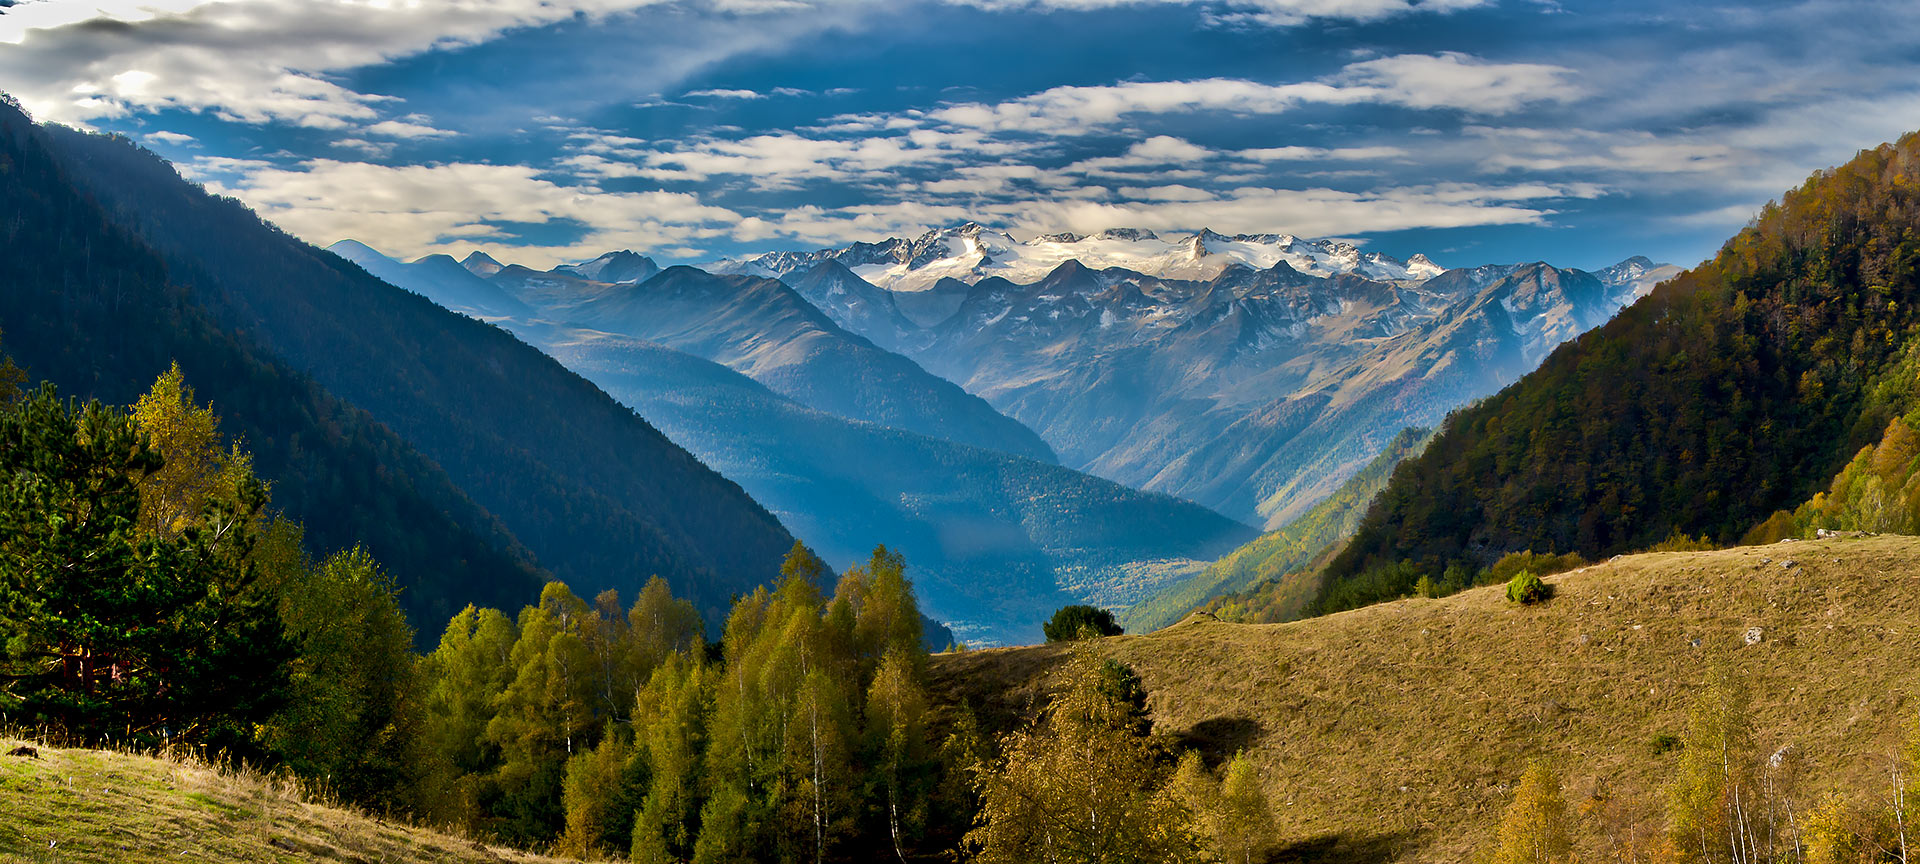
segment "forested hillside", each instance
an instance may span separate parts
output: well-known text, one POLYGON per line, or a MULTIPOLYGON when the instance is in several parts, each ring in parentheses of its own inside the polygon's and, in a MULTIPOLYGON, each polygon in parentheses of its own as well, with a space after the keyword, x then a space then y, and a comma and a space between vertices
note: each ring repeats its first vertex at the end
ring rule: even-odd
POLYGON ((716 621, 732 595, 768 581, 792 538, 772 515, 606 394, 509 334, 382 283, 359 268, 282 233, 233 200, 217 198, 181 180, 168 163, 124 140, 51 127, 45 132, 65 170, 104 205, 115 222, 159 251, 169 278, 210 311, 220 327, 255 341, 334 394, 360 407, 444 469, 448 477, 532 550, 540 563, 589 594, 613 586, 635 591, 650 575, 662 575, 716 621))
POLYGON ((1723 543, 1737 540, 1778 509, 1791 509, 1825 487, 1852 455, 1913 406, 1914 380, 1903 358, 1920 334, 1920 135, 1909 135, 1814 177, 1766 208, 1713 259, 1670 281, 1608 323, 1554 352, 1541 368, 1498 394, 1457 413, 1421 456, 1400 468, 1347 547, 1329 566, 1322 610, 1402 595, 1422 574, 1434 579, 1452 564, 1478 569, 1508 551, 1575 552, 1592 559, 1651 545, 1677 531, 1723 543))
POLYGON ((449 479, 445 471, 359 408, 341 401, 246 337, 223 330, 172 277, 170 268, 147 246, 115 225, 73 182, 48 151, 45 134, 9 104, 0 109, 0 246, 20 252, 0 256, 0 346, 24 366, 30 381, 54 382, 63 393, 128 406, 177 361, 201 397, 220 406, 227 435, 244 442, 260 475, 272 482, 276 505, 306 524, 310 540, 324 550, 363 543, 399 574, 408 610, 417 620, 440 620, 468 602, 509 602, 536 587, 544 575, 514 537, 449 479))

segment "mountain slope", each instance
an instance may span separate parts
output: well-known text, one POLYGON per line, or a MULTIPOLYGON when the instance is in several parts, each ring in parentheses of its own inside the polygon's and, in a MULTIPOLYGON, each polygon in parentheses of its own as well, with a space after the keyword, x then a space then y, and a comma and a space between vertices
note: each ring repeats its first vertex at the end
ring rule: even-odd
POLYGON ((1406 429, 1389 442, 1388 446, 1336 491, 1279 530, 1270 532, 1239 548, 1192 577, 1166 587, 1124 611, 1119 620, 1129 632, 1147 632, 1169 626, 1204 604, 1215 609, 1221 601, 1242 604, 1257 602, 1274 608, 1259 620, 1283 621, 1296 619, 1315 593, 1317 585, 1306 572, 1312 562, 1354 533, 1370 502, 1386 485, 1398 464, 1421 451, 1431 430, 1406 429))
POLYGON ((1540 263, 1449 271, 1422 281, 1382 282, 1347 273, 1327 278, 1300 272, 1283 260, 1266 270, 1230 269, 1210 281, 1171 280, 1122 269, 1093 270, 1071 261, 1026 286, 994 277, 975 282, 950 318, 904 344, 930 370, 953 379, 1042 434, 1068 465, 1133 486, 1188 498, 1244 521, 1278 528, 1333 491, 1403 428, 1436 424, 1455 407, 1495 390, 1533 368, 1553 345, 1605 320, 1631 295, 1644 270, 1622 269, 1613 281, 1540 263))
POLYGON ((495 515, 550 569, 584 596, 617 586, 629 597, 656 573, 716 619, 732 595, 773 579, 793 537, 736 485, 715 474, 606 394, 511 335, 375 279, 359 267, 282 234, 233 201, 214 198, 181 180, 164 161, 121 140, 52 129, 63 163, 120 221, 164 255, 171 274, 226 327, 245 333, 332 392, 358 405, 436 462, 470 497, 495 515))
POLYGON ((1341 605, 1398 595, 1413 571, 1389 567, 1404 558, 1429 571, 1459 560, 1479 566, 1510 550, 1575 552, 1592 559, 1654 544, 1675 530, 1731 542, 1778 509, 1794 507, 1826 484, 1852 454, 1915 404, 1912 376, 1895 371, 1920 328, 1920 170, 1920 135, 1910 135, 1815 177, 1768 208, 1711 260, 1665 284, 1604 326, 1555 351, 1542 367, 1497 395, 1458 413, 1421 456, 1401 467, 1344 552, 1327 568, 1329 590, 1342 589, 1341 605))
POLYGON ((1251 530, 1189 502, 1141 492, 1034 460, 844 418, 807 408, 725 367, 672 349, 606 332, 505 320, 504 325, 629 405, 722 474, 739 483, 833 564, 863 559, 874 543, 884 543, 907 557, 923 608, 972 644, 1038 641, 1040 622, 1062 605, 1078 602, 1126 603, 1146 585, 1116 585, 1133 563, 1174 558, 1212 558, 1246 539, 1251 530))
POLYGON ((450 864, 489 864, 506 861, 534 864, 559 860, 458 837, 304 799, 282 778, 207 764, 191 757, 140 755, 97 749, 62 748, 0 737, 0 749, 32 748, 35 757, 5 756, 7 781, 0 789, 0 862, 58 861, 175 862, 185 849, 205 861, 429 861, 450 864))
POLYGON ((1052 462, 1052 450, 1032 431, 995 411, 989 404, 912 362, 840 327, 787 286, 775 280, 740 276, 716 276, 685 266, 672 267, 637 284, 606 284, 559 273, 509 266, 490 277, 548 320, 626 335, 667 346, 726 365, 803 404, 829 413, 1052 462))
POLYGON ((271 484, 275 506, 306 525, 308 546, 323 554, 362 542, 396 575, 409 616, 424 629, 469 603, 523 603, 546 577, 509 531, 457 487, 442 469, 360 409, 341 401, 246 337, 225 330, 173 280, 169 268, 154 251, 113 224, 58 165, 44 132, 10 106, 0 105, 0 157, 7 178, 0 191, 0 319, 0 349, 67 395, 131 405, 173 361, 180 363, 199 400, 210 402, 222 418, 222 431, 251 451, 256 471, 271 484))
MULTIPOLYGON (((1555 595, 1541 606, 1515 607, 1495 585, 1436 600, 1411 599, 1289 624, 1245 625, 1198 619, 1158 633, 1099 640, 1094 649, 1132 666, 1142 678, 1155 728, 1200 747, 1215 760, 1244 749, 1264 779, 1287 850, 1273 860, 1461 862, 1490 847, 1526 760, 1544 756, 1561 772, 1578 860, 1620 860, 1604 832, 1638 828, 1652 841, 1663 829, 1664 787, 1674 779, 1680 756, 1659 737, 1684 735, 1690 705, 1717 664, 1743 675, 1752 694, 1751 727, 1757 757, 1784 752, 1794 756, 1799 786, 1778 789, 1808 809, 1834 788, 1885 794, 1888 762, 1909 719, 1920 641, 1905 638, 1920 607, 1920 538, 1883 536, 1690 553, 1639 554, 1548 579, 1555 595)), ((1030 711, 1042 676, 1071 650, 1060 645, 939 655, 933 658, 934 692, 949 703, 967 699, 988 728, 1010 728, 1030 711)))

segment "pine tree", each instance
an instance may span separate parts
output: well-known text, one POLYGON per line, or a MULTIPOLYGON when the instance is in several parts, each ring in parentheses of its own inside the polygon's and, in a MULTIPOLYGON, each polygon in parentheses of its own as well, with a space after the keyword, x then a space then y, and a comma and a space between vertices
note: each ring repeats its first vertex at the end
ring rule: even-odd
POLYGON ((258 722, 278 706, 290 654, 272 598, 257 586, 258 570, 249 559, 267 493, 250 475, 229 495, 209 496, 175 536, 144 535, 138 528, 142 481, 165 465, 128 413, 93 402, 82 406, 63 402, 50 386, 46 386, 0 415, 0 637, 0 704, 16 721, 53 723, 82 738, 182 739, 244 754, 255 749, 258 722))

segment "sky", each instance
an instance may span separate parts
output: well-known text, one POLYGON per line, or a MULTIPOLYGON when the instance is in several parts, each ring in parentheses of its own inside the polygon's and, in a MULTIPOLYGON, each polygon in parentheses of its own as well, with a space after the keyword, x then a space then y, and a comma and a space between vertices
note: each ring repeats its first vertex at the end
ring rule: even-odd
POLYGON ((678 262, 868 242, 973 221, 1024 236, 1122 227, 1343 238, 1400 258, 1423 252, 1446 267, 1536 260, 1593 269, 1636 254, 1688 266, 1710 255, 1761 207, 1814 172, 1920 126, 1920 19, 1909 2, 1557 2, 1549 0, 143 0, 0 0, 0 85, 38 119, 128 136, 174 162, 184 174, 320 246, 353 237, 400 258, 475 249, 539 268, 623 248, 678 262))

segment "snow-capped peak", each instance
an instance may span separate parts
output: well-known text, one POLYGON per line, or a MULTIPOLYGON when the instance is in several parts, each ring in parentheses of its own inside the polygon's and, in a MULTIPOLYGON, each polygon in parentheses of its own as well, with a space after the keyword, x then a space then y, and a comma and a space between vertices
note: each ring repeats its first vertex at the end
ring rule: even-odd
POLYGON ((1353 243, 1337 240, 1306 240, 1284 233, 1226 235, 1205 227, 1191 234, 1162 236, 1146 229, 1115 227, 1090 235, 1069 232, 1042 234, 1021 240, 1006 232, 970 221, 929 231, 914 239, 896 239, 807 252, 780 252, 706 265, 711 271, 779 277, 805 272, 824 260, 837 260, 869 283, 898 292, 926 291, 949 277, 969 285, 997 275, 1019 285, 1037 282, 1065 261, 1077 261, 1091 270, 1118 268, 1165 278, 1206 281, 1234 268, 1265 270, 1283 262, 1304 275, 1327 276, 1350 273, 1375 280, 1418 283, 1445 270, 1422 254, 1404 262, 1382 253, 1362 253, 1353 243))

